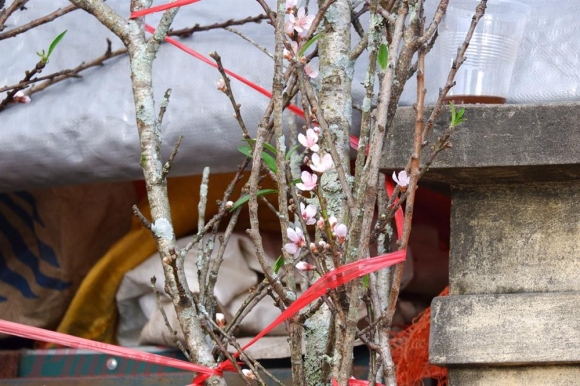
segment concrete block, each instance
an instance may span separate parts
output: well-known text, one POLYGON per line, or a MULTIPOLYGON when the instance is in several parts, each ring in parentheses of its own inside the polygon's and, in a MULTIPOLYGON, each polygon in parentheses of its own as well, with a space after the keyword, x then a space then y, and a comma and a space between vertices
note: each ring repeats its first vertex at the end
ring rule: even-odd
POLYGON ((548 386, 572 386, 580 384, 580 366, 550 366, 532 367, 508 367, 477 369, 452 369, 449 373, 449 386, 455 386, 548 386))
POLYGON ((546 364, 563 364, 573 362, 580 362, 580 310, 577 305, 580 304, 580 292, 564 292, 560 293, 536 293, 493 295, 475 295, 440 297, 433 300, 431 314, 430 363, 449 366, 508 365, 527 364, 531 366, 546 364))
MULTIPOLYGON (((452 138, 453 148, 440 153, 429 172, 425 176, 426 181, 438 181, 453 185, 462 184, 476 184, 494 182, 559 181, 580 178, 580 103, 556 103, 532 105, 465 105, 467 122, 458 127, 452 138)), ((414 110, 410 107, 398 109, 395 121, 395 125, 387 135, 384 154, 381 167, 388 170, 405 168, 410 155, 414 122, 414 110)), ((446 110, 437 122, 430 140, 431 144, 446 129, 449 122, 449 114, 446 110)), ((429 145, 422 150, 424 158, 430 151, 429 145)))
POLYGON ((450 249, 450 293, 464 295, 469 294, 580 291, 580 183, 572 181, 548 184, 511 184, 492 186, 456 187, 452 194, 451 240, 450 249))

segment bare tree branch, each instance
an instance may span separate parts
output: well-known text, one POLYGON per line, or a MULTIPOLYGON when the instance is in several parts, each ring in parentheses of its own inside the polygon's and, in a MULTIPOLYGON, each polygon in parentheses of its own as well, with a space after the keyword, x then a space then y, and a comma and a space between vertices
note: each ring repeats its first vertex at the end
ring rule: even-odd
MULTIPOLYGON (((0 41, 9 38, 16 36, 29 30, 52 21, 59 17, 60 17, 79 8, 74 5, 70 5, 59 9, 47 15, 32 21, 26 24, 19 27, 14 28, 10 30, 0 34, 0 41)), ((0 21, 0 25, 2 24, 0 21)))

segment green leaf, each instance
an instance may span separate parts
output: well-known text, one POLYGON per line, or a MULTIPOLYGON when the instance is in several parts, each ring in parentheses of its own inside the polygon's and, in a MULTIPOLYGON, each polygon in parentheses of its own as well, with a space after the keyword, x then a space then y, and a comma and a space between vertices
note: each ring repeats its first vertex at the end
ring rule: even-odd
POLYGON ((276 274, 278 274, 279 270, 283 267, 284 264, 284 260, 282 255, 280 255, 277 259, 272 268, 273 272, 276 274))
POLYGON ((65 30, 54 39, 50 46, 46 55, 46 59, 48 62, 48 59, 52 53, 55 48, 62 39, 67 32, 67 30, 65 30))
MULTIPOLYGON (((268 150, 274 154, 276 154, 276 148, 272 145, 270 144, 265 142, 264 144, 263 142, 263 147, 268 150)), ((257 140, 253 139, 246 139, 243 141, 245 141, 251 144, 255 144, 257 140)))
POLYGON ((301 182, 301 181, 300 177, 299 179, 296 179, 290 182, 292 183, 290 184, 294 185, 301 182))
MULTIPOLYGON (((261 155, 262 160, 263 160, 266 165, 272 172, 276 173, 277 171, 276 159, 271 155, 263 151, 261 155)), ((244 155, 250 158, 253 158, 252 149, 250 146, 242 146, 237 149, 244 155)))
POLYGON ((253 158, 252 149, 250 146, 242 146, 238 147, 238 150, 247 157, 252 158, 253 158))
POLYGON ((300 145, 294 145, 293 148, 292 146, 286 155, 285 158, 286 161, 290 160, 290 158, 292 155, 297 149, 300 145))
POLYGON ((261 154, 262 159, 267 166, 273 173, 277 173, 277 168, 276 159, 271 155, 265 152, 262 152, 262 156, 261 154))
MULTIPOLYGON (((240 206, 244 204, 249 201, 249 194, 246 194, 238 199, 232 206, 230 210, 230 212, 236 209, 240 206)), ((277 193, 277 190, 273 189, 262 189, 264 190, 260 190, 257 192, 257 196, 260 196, 268 194, 277 193)))
POLYGON ((275 155, 277 152, 275 147, 268 143, 263 143, 263 147, 271 152, 271 153, 275 155))
POLYGON ((383 43, 383 44, 380 45, 378 55, 378 61, 382 69, 385 70, 388 64, 388 55, 389 57, 388 49, 387 45, 383 43))
POLYGON ((312 44, 318 40, 321 37, 322 33, 320 33, 318 34, 313 36, 300 50, 298 54, 298 57, 301 58, 312 44))
POLYGON ((370 278, 369 274, 363 276, 363 289, 367 290, 370 286, 370 278))

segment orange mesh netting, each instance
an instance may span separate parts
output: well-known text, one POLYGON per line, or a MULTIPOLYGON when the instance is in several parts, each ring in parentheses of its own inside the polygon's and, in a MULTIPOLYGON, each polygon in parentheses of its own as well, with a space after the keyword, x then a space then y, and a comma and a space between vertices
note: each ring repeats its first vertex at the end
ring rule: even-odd
MULTIPOLYGON (((398 386, 415 386, 423 384, 423 379, 430 378, 437 380, 437 386, 443 386, 448 384, 447 375, 447 369, 442 367, 431 365, 429 362, 429 344, 430 324, 431 308, 429 307, 417 316, 409 327, 402 331, 394 335, 391 339, 392 354, 395 365, 397 382, 398 386)), ((447 286, 439 296, 447 296, 449 291, 447 286)))

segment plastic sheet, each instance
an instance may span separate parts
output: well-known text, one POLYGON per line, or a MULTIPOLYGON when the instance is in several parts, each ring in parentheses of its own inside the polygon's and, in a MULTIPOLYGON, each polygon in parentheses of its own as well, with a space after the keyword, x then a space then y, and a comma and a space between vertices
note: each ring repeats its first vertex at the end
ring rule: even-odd
MULTIPOLYGON (((32 96, 32 104, 12 106, 1 112, 0 139, 3 145, 3 155, 0 159, 0 191, 6 191, 107 180, 123 180, 143 178, 139 163, 140 155, 127 57, 108 60, 104 66, 85 71, 82 78, 66 80, 32 96)), ((215 173, 235 170, 244 157, 237 150, 242 134, 235 120, 228 100, 215 86, 219 72, 170 45, 162 45, 154 65, 154 79, 155 97, 158 102, 167 88, 172 88, 173 92, 162 128, 164 158, 168 157, 179 135, 185 137, 171 175, 199 174, 206 165, 215 173)), ((1 42, 0 69, 0 84, 15 84, 22 78, 25 70, 33 67, 38 59, 35 52, 47 48, 53 38, 67 28, 68 33, 54 52, 42 75, 76 66, 103 55, 107 47, 105 38, 111 39, 114 50, 122 47, 122 43, 92 16, 80 9, 28 32, 1 42)), ((201 53, 218 51, 226 67, 267 89, 271 88, 272 60, 240 37, 224 30, 195 33, 192 38, 178 40, 201 53)), ((196 24, 204 25, 257 15, 264 12, 256 1, 207 0, 183 7, 177 15, 173 28, 191 27, 196 24)), ((269 100, 254 90, 234 80, 232 86, 249 130, 253 135, 269 100)), ((19 11, 10 18, 7 30, 67 5, 67 0, 30 3, 25 11, 19 11)), ((235 27, 270 50, 273 46, 272 26, 265 22, 235 27)), ((129 17, 129 1, 106 2, 123 16, 129 17)), ((155 26, 162 13, 146 16, 147 23, 155 26)))
MULTIPOLYGON (((11 106, 0 113, 0 140, 3 146, 0 162, 0 191, 6 191, 111 180, 142 179, 139 149, 127 57, 111 59, 103 66, 85 71, 80 78, 67 80, 33 96, 32 104, 11 106)), ((154 65, 155 100, 159 101, 167 88, 172 88, 173 92, 162 129, 164 158, 168 157, 179 135, 186 136, 171 175, 200 174, 204 166, 210 166, 213 173, 234 171, 243 158, 237 151, 241 135, 228 101, 215 87, 219 72, 170 45, 162 45, 154 65)), ((533 9, 516 63, 508 103, 524 103, 575 100, 580 96, 580 68, 579 64, 580 20, 575 16, 576 0, 564 0, 556 3, 530 0, 533 9)), ((43 75, 73 67, 102 55, 106 49, 106 37, 112 40, 114 49, 121 48, 121 42, 92 16, 80 9, 21 35, 0 42, 0 85, 16 84, 38 60, 35 52, 47 48, 51 41, 65 29, 69 31, 53 54, 43 75)), ((176 40, 203 54, 216 50, 222 57, 224 66, 267 90, 271 89, 273 61, 246 41, 224 29, 195 33, 192 38, 176 40)), ((182 7, 172 28, 189 27, 197 23, 203 25, 256 15, 264 11, 255 0, 205 0, 182 7)), ((239 82, 233 80, 232 87, 237 99, 242 105, 242 116, 253 135, 269 99, 239 82)), ((8 21, 6 31, 69 4, 66 0, 29 2, 26 11, 18 11, 8 21)), ((272 26, 265 22, 235 27, 271 51, 273 47, 272 26)), ((439 70, 436 45, 427 59, 426 72, 427 103, 433 102, 441 85, 437 82, 439 70)), ((366 53, 354 69, 353 100, 360 102, 362 98, 366 53)), ((412 78, 401 98, 402 105, 414 104, 416 92, 412 78)), ((108 5, 125 17, 129 17, 129 1, 108 1, 108 5)), ((155 27, 162 13, 146 16, 146 22, 155 27)), ((427 15, 432 14, 435 2, 427 1, 427 15)), ((167 1, 156 1, 155 6, 162 5, 167 1)), ((353 34, 353 45, 359 39, 353 34)))

